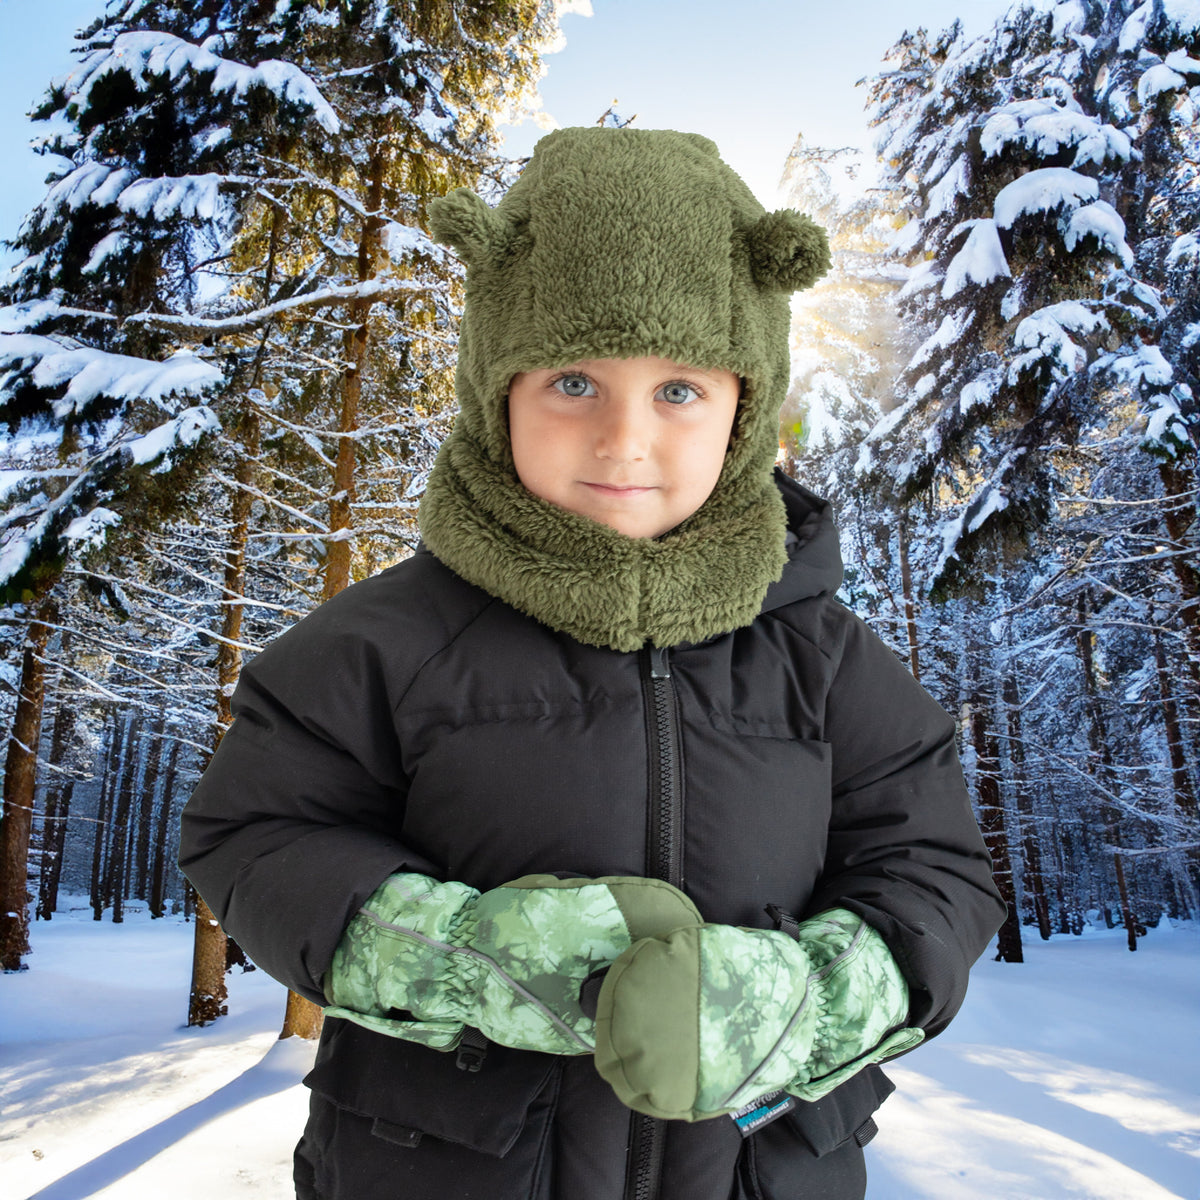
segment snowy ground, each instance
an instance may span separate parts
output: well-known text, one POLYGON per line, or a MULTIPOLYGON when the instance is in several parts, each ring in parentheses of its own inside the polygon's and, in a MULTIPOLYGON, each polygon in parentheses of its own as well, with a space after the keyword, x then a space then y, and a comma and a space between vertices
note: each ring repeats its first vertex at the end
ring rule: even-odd
MULTIPOLYGON (((1129 954, 1120 933, 1096 932, 1029 944, 1024 966, 979 962, 967 1003, 949 1032, 888 1069, 899 1087, 878 1115, 881 1132, 869 1148, 870 1200, 1169 1200, 1200 1200, 1200 929, 1168 928, 1165 922, 1129 954)), ((93 922, 82 908, 36 925, 29 972, 0 976, 0 1191, 6 1200, 161 1200, 284 1198, 290 1195, 290 1153, 303 1123, 307 1099, 300 1083, 313 1049, 297 1039, 276 1041, 285 993, 260 971, 231 977, 230 1016, 204 1031, 183 1028, 190 967, 191 925, 132 913, 123 925, 93 922)))

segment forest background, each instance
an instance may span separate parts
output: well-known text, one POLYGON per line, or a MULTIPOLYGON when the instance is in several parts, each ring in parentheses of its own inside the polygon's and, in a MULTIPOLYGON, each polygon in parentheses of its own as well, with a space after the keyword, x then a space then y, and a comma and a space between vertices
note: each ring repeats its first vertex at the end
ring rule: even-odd
MULTIPOLYGON (((463 271, 424 231, 427 200, 463 184, 496 201, 529 152, 501 139, 501 122, 539 111, 539 84, 575 4, 515 0, 455 5, 446 0, 109 0, 70 73, 56 80, 37 110, 58 165, 9 242, 15 266, 0 286, 0 705, 8 732, 0 838, 0 963, 35 969, 38 922, 52 920, 63 895, 85 896, 97 921, 122 922, 130 905, 159 917, 198 905, 174 864, 177 817, 228 721, 240 664, 321 601, 410 553, 423 480, 453 417, 452 370, 463 271)), ((847 567, 841 598, 872 625, 959 723, 962 764, 1011 914, 994 953, 1020 963, 1026 943, 1101 925, 1122 930, 1129 951, 1162 920, 1195 921, 1200 643, 1197 448, 1200 443, 1200 135, 1200 2, 1191 0, 1019 0, 974 29, 900 30, 863 85, 874 146, 818 144, 795 133, 780 162, 754 168, 761 200, 808 211, 831 232, 834 270, 794 302, 793 381, 781 420, 781 463, 835 505, 847 567)), ((238 951, 200 919, 189 1020, 217 1021, 238 951)), ((713 77, 682 52, 658 63, 685 94, 713 77)), ((562 121, 649 126, 630 102, 562 121)), ((729 68, 745 92, 772 5, 756 5, 761 35, 729 68)), ((285 1029, 311 1036, 320 1015, 290 1003, 285 1029)), ((712 133, 736 168, 743 139, 712 133)), ((554 120, 545 114, 524 126, 527 145, 554 120)), ((763 125, 753 99, 742 125, 763 125)))

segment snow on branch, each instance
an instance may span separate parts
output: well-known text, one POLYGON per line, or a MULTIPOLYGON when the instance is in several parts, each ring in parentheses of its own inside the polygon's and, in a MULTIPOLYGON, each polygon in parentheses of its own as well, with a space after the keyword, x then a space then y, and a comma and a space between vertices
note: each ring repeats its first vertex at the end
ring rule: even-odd
POLYGON ((236 315, 220 318, 204 318, 189 314, 167 314, 147 311, 131 314, 122 321, 123 326, 131 323, 172 332, 178 336, 202 339, 211 336, 247 332, 266 324, 285 314, 337 305, 352 301, 386 302, 401 296, 427 293, 433 295, 436 289, 430 284, 411 279, 372 279, 358 283, 325 287, 236 315))
POLYGON ((1047 98, 1012 102, 993 112, 984 123, 980 137, 980 145, 986 157, 996 157, 1012 145, 1026 149, 1043 158, 1051 158, 1070 148, 1075 148, 1074 168, 1089 163, 1101 165, 1107 161, 1126 162, 1137 155, 1128 136, 1123 132, 1079 111, 1061 107, 1047 98))
POLYGON ((1028 172, 1004 187, 996 196, 994 204, 994 219, 999 228, 1011 228, 1018 219, 1026 214, 1052 211, 1060 208, 1073 209, 1099 199, 1099 185, 1095 179, 1067 168, 1052 167, 1038 169, 1028 172))
POLYGON ((341 131, 341 122, 312 79, 293 64, 277 60, 265 60, 252 67, 220 57, 212 51, 165 32, 140 30, 117 34, 111 45, 93 50, 63 82, 65 95, 81 110, 90 104, 92 88, 102 79, 117 72, 125 72, 140 92, 149 91, 164 74, 173 84, 186 74, 212 74, 211 90, 215 94, 231 93, 242 100, 252 88, 263 87, 287 102, 309 107, 318 123, 331 135, 341 131))
POLYGON ((173 411, 166 401, 172 395, 196 395, 223 382, 223 373, 188 350, 181 349, 162 362, 82 346, 69 349, 48 336, 24 333, 0 333, 0 393, 19 376, 27 376, 35 387, 50 392, 67 384, 66 392, 50 401, 53 414, 57 422, 81 412, 101 396, 117 399, 146 399, 167 411, 173 411))
POLYGON ((909 373, 931 358, 937 350, 945 349, 959 341, 963 334, 974 319, 975 314, 971 309, 945 315, 938 328, 915 352, 906 369, 909 373))
POLYGON ((1120 382, 1136 385, 1143 383, 1161 386, 1168 384, 1173 376, 1173 369, 1157 345, 1142 345, 1133 353, 1104 355, 1093 365, 1093 370, 1109 373, 1120 382))
POLYGON ((944 299, 952 298, 970 283, 982 286, 1002 277, 1011 277, 1011 273, 999 236, 996 222, 987 218, 962 223, 972 229, 966 241, 947 267, 941 294, 944 299))
POLYGON ((40 495, 38 517, 26 526, 16 523, 30 511, 29 505, 5 514, 5 527, 0 538, 0 584, 6 583, 23 569, 37 548, 56 541, 64 551, 77 539, 94 546, 101 543, 108 527, 116 521, 118 515, 103 507, 87 508, 90 498, 129 451, 135 463, 146 464, 160 458, 169 466, 171 450, 194 443, 206 432, 212 433, 220 426, 216 414, 205 405, 186 409, 164 424, 144 435, 116 443, 86 463, 72 482, 51 500, 40 495))
POLYGON ((1020 462, 1029 451, 1026 445, 1016 444, 1007 451, 998 465, 992 477, 965 504, 957 517, 944 526, 942 550, 930 576, 937 583, 947 570, 951 559, 963 560, 962 552, 970 535, 979 531, 988 519, 1008 507, 1007 487, 1020 462))
POLYGON ((1146 397, 1142 406, 1147 421, 1146 430, 1139 444, 1140 448, 1160 458, 1175 459, 1195 452, 1195 446, 1188 421, 1181 409, 1192 400, 1192 390, 1187 384, 1178 383, 1168 392, 1157 392, 1146 397))
MULTIPOLYGON (((221 216, 227 218, 232 210, 220 194, 221 183, 246 183, 261 184, 262 180, 245 180, 215 173, 182 176, 140 177, 128 166, 117 166, 97 160, 90 160, 80 164, 56 181, 22 225, 21 232, 24 236, 46 230, 61 210, 75 211, 87 205, 102 209, 110 206, 143 219, 162 221, 175 217, 211 222, 221 216)), ((108 241, 118 235, 110 234, 102 241, 108 241)), ((101 250, 98 245, 93 257, 101 250)))
POLYGON ((1013 335, 1014 349, 1025 351, 1013 359, 1008 370, 1008 383, 1015 386, 1024 371, 1044 360, 1049 367, 1053 378, 1062 381, 1086 365, 1087 353, 1068 337, 1068 332, 1086 335, 1109 329, 1108 323, 1103 315, 1092 311, 1079 301, 1063 301, 1037 310, 1021 321, 1013 335))
POLYGON ((1113 207, 1104 201, 1096 201, 1076 210, 1071 215, 1064 233, 1064 242, 1068 251, 1074 251, 1080 240, 1086 237, 1094 237, 1101 247, 1118 257, 1126 270, 1132 269, 1135 255, 1125 240, 1126 227, 1124 221, 1113 207))
POLYGON ((1180 90, 1187 86, 1186 79, 1164 63, 1158 63, 1151 67, 1140 76, 1137 86, 1137 94, 1139 102, 1143 107, 1154 102, 1163 93, 1180 90))
POLYGON ((1200 239, 1194 231, 1177 237, 1173 243, 1166 259, 1167 266, 1172 268, 1196 263, 1200 256, 1200 239))

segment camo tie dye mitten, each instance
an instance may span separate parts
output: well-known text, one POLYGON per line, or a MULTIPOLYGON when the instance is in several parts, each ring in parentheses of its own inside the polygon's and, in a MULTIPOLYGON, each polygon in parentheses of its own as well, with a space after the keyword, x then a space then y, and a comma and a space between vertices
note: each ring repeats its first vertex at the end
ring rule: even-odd
POLYGON ((447 1051, 457 1046, 465 1026, 474 1027, 497 1044, 571 1056, 594 1051, 594 1021, 580 1008, 579 991, 588 976, 608 966, 640 938, 664 936, 685 925, 699 925, 702 918, 685 894, 664 881, 634 877, 562 878, 543 874, 526 876, 484 893, 459 882, 440 882, 419 873, 398 873, 384 881, 346 928, 324 979, 328 1015, 344 1018, 382 1033, 447 1051))
POLYGON ((595 1065, 625 1105, 655 1118, 694 1121, 732 1112, 782 1090, 807 1101, 818 1099, 865 1066, 915 1046, 924 1036, 922 1029, 905 1027, 909 1006, 907 986, 881 936, 857 916, 843 909, 832 909, 799 925, 798 941, 785 932, 711 924, 692 926, 636 942, 609 969, 598 996, 595 1065))

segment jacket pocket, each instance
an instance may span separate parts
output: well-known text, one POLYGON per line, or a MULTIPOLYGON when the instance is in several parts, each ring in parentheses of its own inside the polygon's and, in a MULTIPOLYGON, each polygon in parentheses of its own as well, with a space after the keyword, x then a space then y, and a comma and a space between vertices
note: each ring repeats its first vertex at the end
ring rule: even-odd
POLYGON ((549 1179, 548 1144, 561 1071, 560 1058, 491 1045, 478 1072, 458 1069, 455 1055, 375 1033, 350 1022, 334 1018, 326 1020, 314 1068, 303 1081, 314 1093, 341 1112, 345 1138, 331 1137, 313 1127, 319 1104, 314 1102, 306 1153, 314 1159, 321 1200, 348 1200, 354 1193, 335 1181, 380 1177, 405 1180, 405 1200, 442 1200, 475 1194, 476 1184, 497 1200, 540 1197, 549 1179), (374 1170, 360 1160, 365 1156, 374 1161, 374 1170))
POLYGON ((867 1067, 818 1101, 800 1104, 782 1120, 789 1122, 818 1158, 858 1134, 860 1146, 874 1134, 872 1115, 896 1087, 881 1069, 872 1065, 867 1067))
POLYGON ((821 1165, 816 1162, 840 1148, 850 1149, 852 1141, 861 1147, 873 1137, 876 1129, 872 1115, 896 1086, 877 1066, 870 1065, 818 1101, 801 1103, 783 1117, 755 1133, 750 1140, 745 1166, 751 1179, 750 1194, 762 1200, 781 1200, 786 1197, 809 1194, 815 1181, 822 1176, 821 1165))

